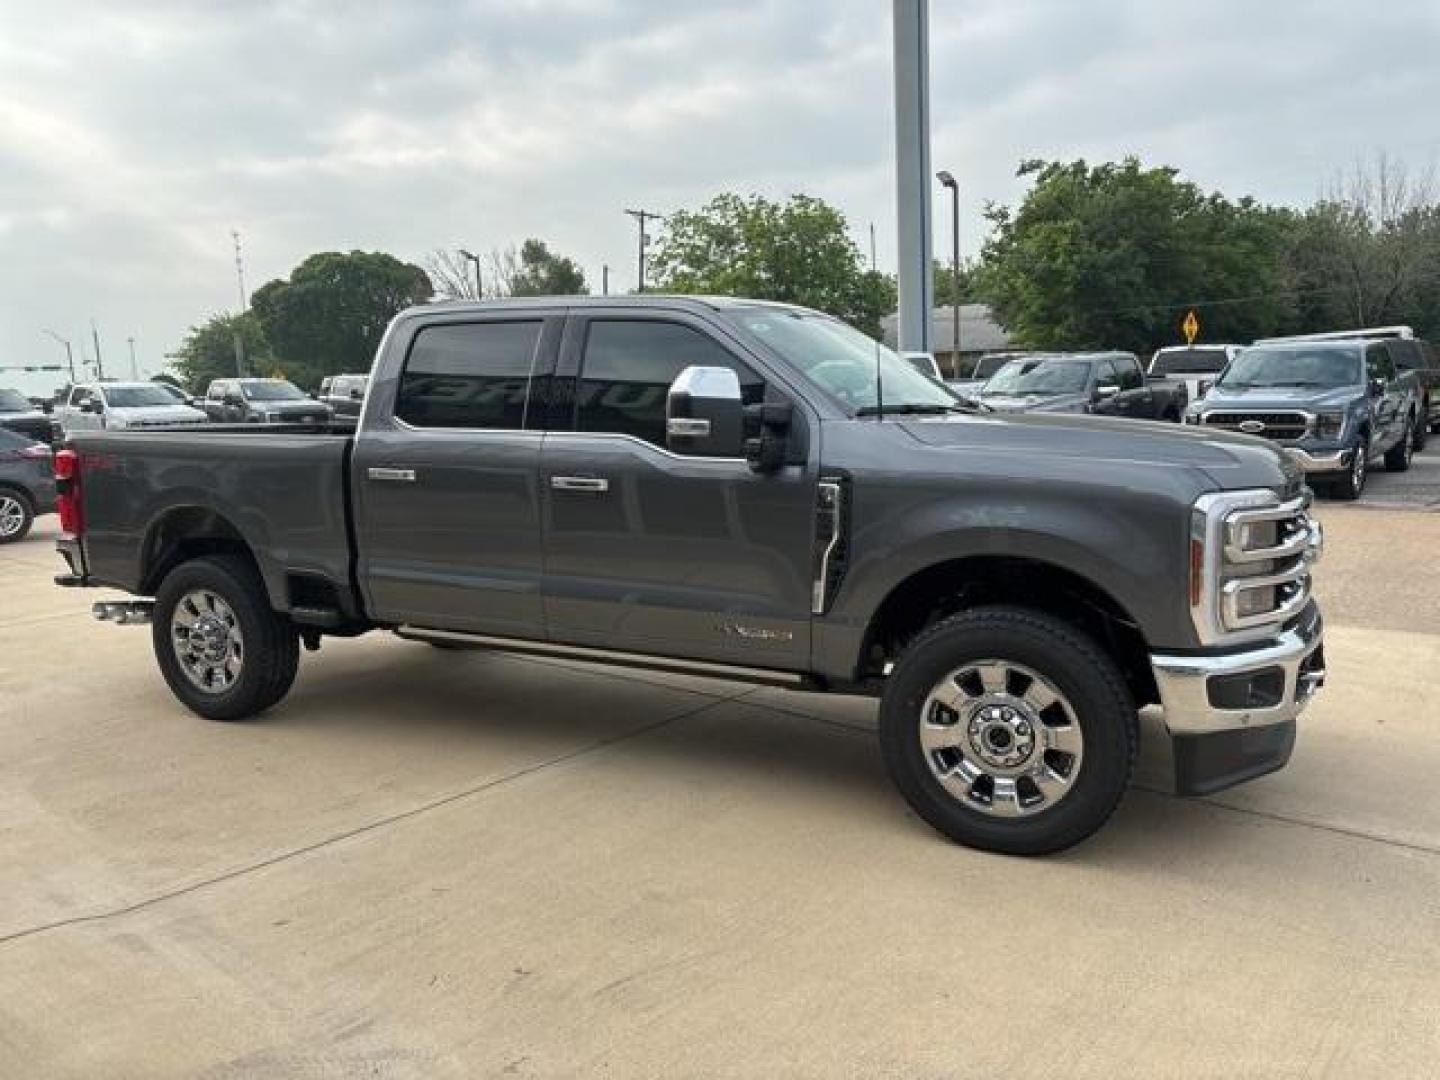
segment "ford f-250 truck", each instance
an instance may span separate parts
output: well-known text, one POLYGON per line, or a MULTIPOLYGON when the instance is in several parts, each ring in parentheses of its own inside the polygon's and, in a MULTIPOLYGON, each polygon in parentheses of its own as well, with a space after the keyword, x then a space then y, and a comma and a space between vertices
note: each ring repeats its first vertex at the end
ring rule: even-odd
POLYGON ((292 427, 80 434, 58 456, 66 586, 113 586, 145 599, 97 604, 100 618, 151 623, 156 660, 174 695, 202 717, 239 721, 278 703, 296 677, 298 645, 381 628, 441 646, 516 650, 878 696, 882 754, 898 787, 922 819, 962 843, 1018 854, 1058 851, 1094 832, 1121 800, 1137 753, 1139 707, 1163 706, 1181 793, 1206 793, 1281 767, 1291 754, 1297 714, 1323 680, 1322 621, 1311 595, 1311 566, 1322 543, 1298 469, 1272 445, 1246 436, 1077 416, 979 413, 860 333, 813 311, 755 301, 647 297, 442 304, 402 312, 384 336, 354 436, 292 427))

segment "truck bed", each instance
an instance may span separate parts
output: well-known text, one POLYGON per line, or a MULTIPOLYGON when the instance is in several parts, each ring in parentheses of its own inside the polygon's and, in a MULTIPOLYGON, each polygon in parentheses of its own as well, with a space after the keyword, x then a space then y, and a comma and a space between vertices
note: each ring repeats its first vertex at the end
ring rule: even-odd
POLYGON ((152 593, 158 581, 157 568, 166 568, 182 553, 172 536, 185 521, 208 516, 220 519, 254 554, 276 610, 332 608, 353 619, 361 614, 354 581, 349 499, 350 436, 320 426, 303 428, 247 426, 176 428, 154 431, 77 433, 69 442, 80 458, 85 527, 77 570, 88 582, 113 586, 144 596, 152 593))

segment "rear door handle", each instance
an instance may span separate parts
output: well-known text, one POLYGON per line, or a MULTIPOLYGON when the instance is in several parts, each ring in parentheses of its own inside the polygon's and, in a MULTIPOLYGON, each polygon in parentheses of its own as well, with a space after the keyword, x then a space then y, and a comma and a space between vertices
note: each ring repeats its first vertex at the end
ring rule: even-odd
POLYGON ((608 492, 609 487, 608 479, 592 477, 552 476, 550 482, 552 489, 566 491, 600 493, 608 492))
POLYGON ((412 469, 381 467, 370 467, 367 471, 368 479, 376 481, 401 482, 415 482, 417 473, 412 469))

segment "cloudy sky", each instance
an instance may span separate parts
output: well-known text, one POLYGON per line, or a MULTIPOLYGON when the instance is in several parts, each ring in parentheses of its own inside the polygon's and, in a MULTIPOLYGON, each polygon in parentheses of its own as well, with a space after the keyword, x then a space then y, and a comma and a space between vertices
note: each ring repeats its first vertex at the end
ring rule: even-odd
MULTIPOLYGON (((415 261, 439 246, 498 247, 534 234, 580 259, 596 288, 605 261, 619 290, 634 285, 634 226, 621 209, 694 206, 720 190, 818 194, 843 208, 862 247, 874 221, 882 269, 894 260, 893 147, 889 4, 882 0, 759 2, 648 0, 300 0, 0 1, 0 365, 52 361, 61 351, 44 329, 87 343, 93 316, 107 361, 128 361, 125 338, 134 336, 142 369, 157 370, 191 324, 238 305, 230 230, 242 232, 247 284, 258 287, 315 250, 381 249, 415 261)), ((1337 170, 1382 148, 1423 167, 1440 155, 1440 4, 1427 0, 935 0, 931 6, 934 166, 954 171, 963 186, 965 243, 974 245, 985 200, 1013 201, 1023 190, 1013 173, 1021 158, 1141 158, 1175 165, 1204 186, 1281 203, 1306 203, 1337 170)))

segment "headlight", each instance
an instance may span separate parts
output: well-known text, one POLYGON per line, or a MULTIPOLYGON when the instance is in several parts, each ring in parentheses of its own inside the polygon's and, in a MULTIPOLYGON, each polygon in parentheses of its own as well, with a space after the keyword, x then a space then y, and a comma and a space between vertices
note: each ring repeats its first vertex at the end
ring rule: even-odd
POLYGON ((1314 430, 1317 437, 1328 439, 1339 439, 1343 433, 1345 421, 1345 412, 1324 412, 1317 415, 1314 430))

